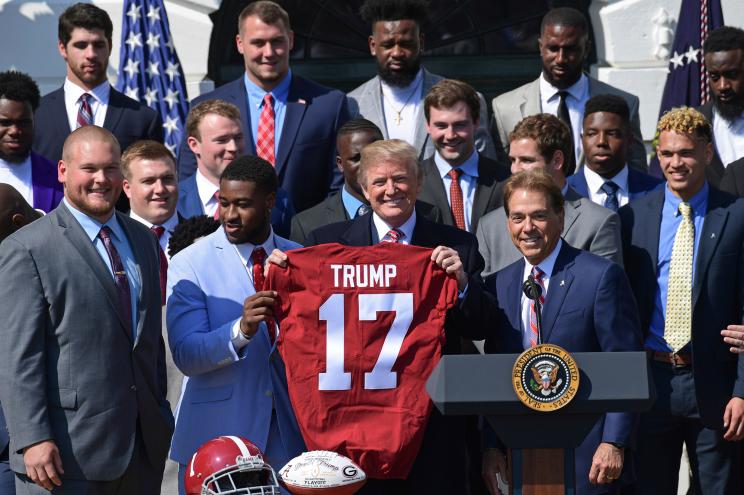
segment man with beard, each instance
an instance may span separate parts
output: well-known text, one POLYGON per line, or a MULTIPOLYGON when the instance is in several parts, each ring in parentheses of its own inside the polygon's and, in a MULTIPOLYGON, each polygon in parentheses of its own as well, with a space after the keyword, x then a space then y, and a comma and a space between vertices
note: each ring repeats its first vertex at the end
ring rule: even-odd
POLYGON ((62 187, 57 179, 56 166, 48 160, 31 150, 34 128, 34 112, 39 105, 40 97, 38 86, 28 75, 15 71, 0 72, 0 183, 6 183, 15 188, 29 204, 42 211, 49 212, 57 206, 63 197, 62 187))
POLYGON ((712 124, 715 151, 712 162, 706 171, 706 177, 711 184, 734 194, 744 195, 744 181, 741 176, 744 164, 741 160, 744 155, 744 31, 738 28, 725 26, 711 32, 704 44, 704 62, 708 77, 711 100, 699 109, 712 124))
MULTIPOLYGON (((583 14, 575 9, 563 7, 550 10, 541 21, 539 48, 543 66, 541 74, 536 80, 495 98, 492 103, 494 115, 492 132, 499 156, 507 159, 509 142, 508 137, 513 128, 526 116, 542 113, 549 113, 557 116, 570 128, 574 145, 573 161, 578 167, 584 162, 583 149, 581 141, 581 126, 584 119, 584 106, 590 97, 600 94, 613 94, 622 97, 627 103, 630 110, 630 129, 632 133, 628 156, 629 166, 646 171, 646 154, 640 129, 639 116, 639 98, 600 81, 584 73, 582 69, 590 50, 589 26, 583 14)), ((576 169, 569 164, 568 176, 576 169)))
MULTIPOLYGON (((65 10, 59 18, 58 31, 58 49, 67 66, 67 74, 63 87, 44 96, 35 114, 33 149, 54 163, 61 159, 63 144, 70 132, 82 126, 93 124, 108 129, 113 133, 123 150, 138 139, 150 139, 163 142, 163 132, 162 123, 158 113, 145 105, 124 95, 111 87, 107 79, 107 69, 112 48, 112 21, 104 10, 91 4, 76 3, 65 10)), ((119 210, 127 211, 126 197, 122 195, 121 201, 116 205, 119 210)))
MULTIPOLYGON (((372 32, 368 39, 370 51, 377 61, 378 74, 348 94, 351 115, 364 117, 377 125, 382 131, 385 139, 401 139, 412 145, 419 153, 419 159, 425 159, 434 155, 435 150, 433 142, 427 132, 423 106, 423 101, 430 88, 443 77, 429 72, 421 67, 420 58, 424 45, 424 35, 420 29, 428 14, 428 4, 423 0, 367 0, 360 10, 361 17, 371 26, 372 32)), ((485 100, 479 93, 481 119, 475 137, 477 151, 490 158, 495 158, 495 150, 487 128, 488 117, 485 100)))
POLYGON ((280 466, 306 450, 289 401, 283 361, 274 350, 273 325, 270 334, 264 322, 265 302, 273 294, 263 290, 263 270, 267 255, 275 249, 286 251, 300 246, 275 234, 269 221, 276 198, 277 178, 272 164, 256 156, 243 156, 232 161, 222 172, 219 183, 221 228, 185 249, 172 259, 168 271, 167 325, 170 346, 175 363, 189 379, 183 393, 171 450, 171 458, 179 463, 179 494, 184 495, 183 477, 187 465, 198 448, 208 440, 223 435, 235 435, 251 439, 274 466, 280 466))

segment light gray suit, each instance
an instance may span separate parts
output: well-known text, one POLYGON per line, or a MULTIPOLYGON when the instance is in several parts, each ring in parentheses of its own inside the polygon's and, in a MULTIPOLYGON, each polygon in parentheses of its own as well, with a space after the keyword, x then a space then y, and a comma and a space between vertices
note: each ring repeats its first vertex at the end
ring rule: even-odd
MULTIPOLYGON (((567 243, 576 248, 586 250, 609 259, 622 265, 621 234, 619 216, 610 210, 595 204, 588 199, 580 196, 576 191, 569 187, 565 197, 565 215, 562 236, 567 243)), ((481 218, 477 231, 479 249, 485 261, 483 277, 500 270, 520 259, 521 255, 512 242, 508 227, 504 208, 500 207, 481 218)))
MULTIPOLYGON (((347 94, 349 109, 352 118, 364 118, 371 121, 380 128, 385 139, 389 139, 385 123, 380 82, 379 76, 375 76, 347 94)), ((488 114, 487 105, 482 94, 478 93, 480 101, 480 122, 475 137, 476 149, 483 155, 489 158, 496 159, 496 150, 488 129, 488 114)), ((419 125, 416 129, 413 145, 419 152, 422 160, 433 156, 435 149, 426 129, 426 121, 422 102, 417 117, 419 125)), ((443 79, 443 76, 432 74, 423 68, 423 95, 425 96, 434 84, 443 79)))
MULTIPOLYGON (((542 113, 539 82, 539 78, 534 81, 506 93, 500 95, 492 100, 493 115, 492 128, 492 135, 494 136, 497 155, 500 160, 508 164, 509 134, 522 119, 528 116, 542 113)), ((619 96, 625 99, 630 111, 630 121, 633 139, 629 146, 628 155, 628 163, 635 168, 643 171, 647 170, 647 158, 640 129, 639 110, 639 101, 638 97, 600 81, 588 75, 589 83, 589 98, 602 94, 610 94, 619 96)), ((576 162, 577 168, 584 163, 583 151, 576 162)))
POLYGON ((166 397, 166 375, 164 361, 164 345, 161 335, 161 300, 158 273, 157 241, 147 228, 117 211, 117 220, 126 234, 140 272, 141 286, 138 301, 136 337, 125 326, 119 307, 115 283, 108 267, 67 207, 63 203, 54 211, 13 234, 0 245, 0 309, 4 322, 0 329, 0 393, 11 437, 11 467, 15 472, 26 473, 21 451, 25 447, 51 438, 60 450, 64 470, 63 489, 71 490, 75 480, 105 481, 119 479, 126 472, 137 478, 130 465, 146 466, 148 474, 162 472, 173 427, 173 419, 166 397))

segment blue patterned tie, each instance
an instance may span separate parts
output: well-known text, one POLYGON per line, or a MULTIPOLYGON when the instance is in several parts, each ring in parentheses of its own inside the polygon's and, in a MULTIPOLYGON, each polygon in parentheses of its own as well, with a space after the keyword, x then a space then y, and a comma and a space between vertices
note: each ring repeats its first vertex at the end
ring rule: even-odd
POLYGON ((606 194, 606 198, 604 204, 605 207, 613 211, 617 212, 619 208, 619 203, 617 195, 617 191, 619 190, 619 186, 611 180, 609 180, 602 183, 601 190, 606 194))

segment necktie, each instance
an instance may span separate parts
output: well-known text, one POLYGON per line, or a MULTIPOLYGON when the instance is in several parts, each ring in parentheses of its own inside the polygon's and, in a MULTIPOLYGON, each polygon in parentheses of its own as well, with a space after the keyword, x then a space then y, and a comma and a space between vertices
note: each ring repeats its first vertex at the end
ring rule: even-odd
POLYGON ((256 155, 275 165, 275 115, 273 106, 274 102, 273 96, 268 92, 264 97, 262 111, 259 120, 257 134, 256 155))
MULTIPOLYGON (((161 303, 165 305, 166 299, 166 293, 167 275, 168 261, 162 248, 158 241, 159 269, 159 275, 161 291, 161 303)), ((162 237, 165 231, 165 227, 152 225, 150 229, 159 241, 162 237)))
POLYGON ((691 215, 691 206, 683 201, 679 206, 679 211, 682 216, 681 222, 677 230, 673 246, 668 278, 668 287, 664 334, 664 338, 675 353, 691 340, 692 301, 692 278, 694 243, 694 225, 691 215))
POLYGON ((107 226, 103 226, 98 235, 102 241, 107 252, 114 275, 114 279, 117 291, 120 309, 127 330, 131 333, 133 332, 132 318, 131 297, 130 288, 126 272, 119 254, 111 239, 111 229, 107 226))
MULTIPOLYGON (((262 247, 258 247, 253 250, 251 257, 252 261, 252 269, 254 288, 256 292, 262 291, 264 288, 265 277, 264 279, 264 263, 266 259, 266 252, 262 247)), ((273 320, 269 318, 265 321, 267 328, 268 334, 271 341, 273 343, 275 339, 275 334, 273 320)))
MULTIPOLYGON (((539 333, 538 334, 537 315, 535 301, 531 299, 530 304, 530 343, 531 347, 535 347, 539 341, 538 337, 539 333)), ((541 308, 544 308, 545 298, 545 288, 543 279, 544 273, 539 267, 534 266, 531 272, 533 277, 540 287, 541 289, 539 300, 541 308)))
POLYGON ((364 215, 368 213, 371 209, 372 208, 368 205, 364 204, 361 204, 357 210, 354 218, 356 218, 364 215))
POLYGON ((570 156, 566 157, 568 163, 566 176, 572 175, 575 169, 575 162, 574 151, 575 143, 572 124, 571 123, 570 114, 566 100, 569 95, 569 91, 558 91, 559 99, 560 97, 557 117, 567 125, 571 138, 570 156))
POLYGON ((79 101, 79 106, 76 120, 77 124, 77 128, 93 124, 93 118, 92 109, 90 104, 91 94, 85 93, 80 96, 79 101))
POLYGON ((214 220, 215 220, 219 221, 220 217, 220 199, 219 190, 214 192, 214 197, 217 203, 217 205, 213 216, 214 220))
POLYGON ((466 230, 465 223, 463 193, 459 182, 459 178, 462 174, 462 170, 458 168, 452 168, 448 173, 451 179, 450 188, 450 198, 451 210, 456 226, 462 230, 466 230))
POLYGON ((609 209, 613 211, 617 212, 619 208, 619 201, 617 195, 617 191, 619 190, 619 186, 611 180, 609 180, 604 182, 600 188, 606 195, 604 206, 609 209))
POLYGON ((399 243, 404 236, 403 232, 398 229, 390 229, 380 242, 389 243, 399 243))

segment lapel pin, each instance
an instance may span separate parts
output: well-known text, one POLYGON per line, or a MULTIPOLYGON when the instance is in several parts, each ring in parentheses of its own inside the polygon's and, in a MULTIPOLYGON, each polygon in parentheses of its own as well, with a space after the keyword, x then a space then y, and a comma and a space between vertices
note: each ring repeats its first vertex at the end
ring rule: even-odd
POLYGON ((712 232, 711 237, 712 239, 716 237, 714 232, 713 234, 712 232))
POLYGON ((298 103, 305 105, 306 103, 307 102, 303 99, 298 99, 298 103))
POLYGON ((561 280, 560 285, 560 286, 564 286, 565 284, 565 280, 561 280))

